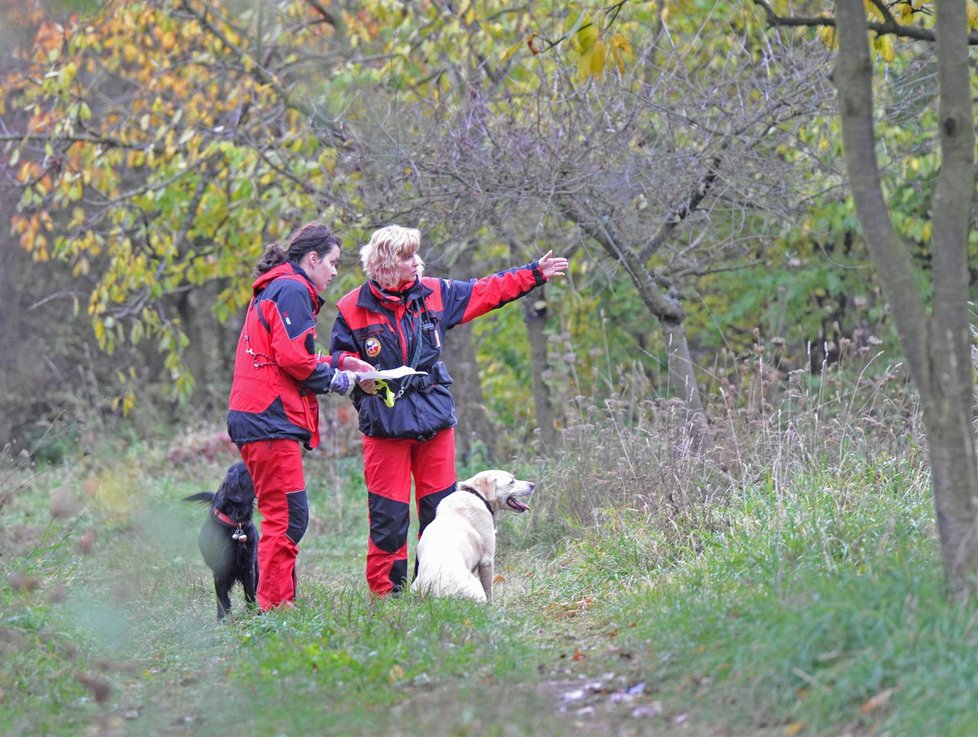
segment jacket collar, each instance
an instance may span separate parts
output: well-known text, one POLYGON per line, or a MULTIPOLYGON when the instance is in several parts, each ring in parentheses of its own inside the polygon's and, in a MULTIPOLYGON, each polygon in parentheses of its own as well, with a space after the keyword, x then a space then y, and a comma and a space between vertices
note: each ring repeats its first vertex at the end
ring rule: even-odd
POLYGON ((315 306, 314 312, 317 314, 326 301, 318 293, 312 281, 305 271, 296 263, 292 261, 287 261, 258 276, 252 284, 254 296, 258 296, 271 282, 280 277, 288 277, 300 282, 305 285, 315 306))
POLYGON ((416 301, 422 301, 434 291, 419 279, 406 289, 401 291, 395 291, 384 289, 374 281, 370 280, 364 283, 360 288, 357 300, 358 307, 374 312, 390 311, 400 306, 405 306, 416 301))

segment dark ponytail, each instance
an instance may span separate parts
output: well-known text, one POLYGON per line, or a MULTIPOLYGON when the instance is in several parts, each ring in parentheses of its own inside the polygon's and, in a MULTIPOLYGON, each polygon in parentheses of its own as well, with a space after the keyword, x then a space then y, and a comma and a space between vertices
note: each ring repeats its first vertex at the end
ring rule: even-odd
POLYGON ((265 251, 257 263, 255 269, 255 275, 258 276, 283 263, 288 260, 287 254, 276 241, 266 246, 265 251))
POLYGON ((341 247, 341 240, 330 231, 328 227, 317 222, 311 222, 302 226, 291 235, 284 249, 279 243, 272 243, 267 246, 265 252, 256 264, 256 275, 260 275, 277 266, 288 261, 298 263, 309 251, 315 251, 318 255, 323 256, 328 253, 335 247, 341 247))

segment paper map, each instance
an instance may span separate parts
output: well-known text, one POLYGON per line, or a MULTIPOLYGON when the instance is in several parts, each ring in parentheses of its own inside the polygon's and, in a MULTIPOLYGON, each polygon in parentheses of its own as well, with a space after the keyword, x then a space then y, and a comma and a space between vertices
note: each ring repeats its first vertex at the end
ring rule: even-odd
POLYGON ((386 380, 393 379, 398 379, 405 376, 416 375, 423 375, 427 373, 403 365, 393 369, 381 370, 377 370, 359 373, 357 375, 358 380, 375 379, 382 379, 386 380))

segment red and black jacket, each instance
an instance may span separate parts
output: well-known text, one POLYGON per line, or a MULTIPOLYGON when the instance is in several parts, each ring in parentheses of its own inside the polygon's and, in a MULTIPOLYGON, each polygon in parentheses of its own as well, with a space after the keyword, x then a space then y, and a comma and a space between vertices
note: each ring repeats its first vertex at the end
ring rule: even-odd
POLYGON ((428 373, 390 382, 391 389, 399 395, 393 407, 387 407, 380 394, 369 395, 355 389, 351 397, 358 412, 360 432, 372 437, 430 439, 439 431, 457 424, 450 387, 452 380, 440 357, 446 331, 521 297, 547 281, 535 262, 480 279, 461 281, 423 277, 402 291, 383 290, 376 282, 368 281, 339 300, 337 317, 333 327, 330 348, 334 364, 344 355, 351 354, 383 370, 406 365, 428 373))
POLYGON ((319 444, 317 394, 327 392, 334 373, 329 357, 318 357, 315 347, 316 318, 323 303, 310 279, 296 263, 286 261, 261 275, 253 282, 253 294, 237 346, 227 422, 230 437, 237 445, 271 439, 297 439, 309 449, 319 444))

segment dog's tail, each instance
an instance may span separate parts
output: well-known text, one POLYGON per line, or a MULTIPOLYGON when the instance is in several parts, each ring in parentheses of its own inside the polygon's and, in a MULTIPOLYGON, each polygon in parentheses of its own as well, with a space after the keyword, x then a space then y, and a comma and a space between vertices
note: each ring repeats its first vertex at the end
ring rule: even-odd
POLYGON ((195 494, 190 495, 183 498, 183 501, 199 502, 203 503, 212 504, 215 496, 214 492, 200 492, 195 494))

